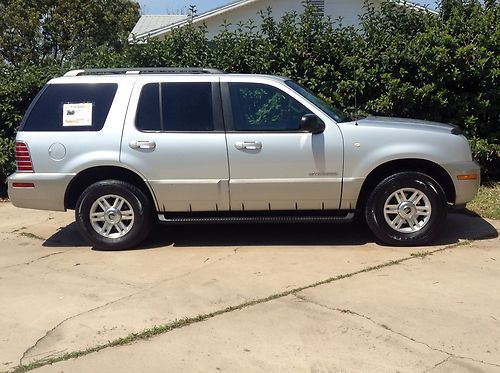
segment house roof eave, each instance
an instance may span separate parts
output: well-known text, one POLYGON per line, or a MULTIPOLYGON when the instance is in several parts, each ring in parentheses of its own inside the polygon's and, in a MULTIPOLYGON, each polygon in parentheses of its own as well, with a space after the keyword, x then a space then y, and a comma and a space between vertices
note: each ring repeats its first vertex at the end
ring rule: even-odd
POLYGON ((145 38, 152 38, 160 36, 170 31, 175 28, 183 26, 190 22, 197 23, 201 22, 207 19, 224 13, 230 10, 233 10, 252 3, 257 2, 262 0, 240 0, 233 2, 208 11, 195 16, 166 26, 140 35, 135 35, 135 38, 132 40, 139 40, 145 38))

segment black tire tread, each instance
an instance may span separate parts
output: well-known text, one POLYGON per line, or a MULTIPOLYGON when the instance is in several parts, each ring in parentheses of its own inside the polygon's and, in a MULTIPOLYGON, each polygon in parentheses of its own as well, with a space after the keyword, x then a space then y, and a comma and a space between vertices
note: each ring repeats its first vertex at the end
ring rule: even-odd
POLYGON ((77 227, 81 234, 88 239, 94 248, 107 251, 124 250, 134 248, 146 239, 153 225, 153 208, 149 199, 142 190, 131 184, 120 180, 104 180, 93 184, 86 188, 79 198, 76 205, 75 212, 75 218, 77 227), (134 209, 135 217, 134 226, 128 234, 123 237, 116 239, 108 239, 99 235, 92 227, 88 219, 88 214, 91 203, 100 195, 113 194, 121 195, 129 201, 134 209))
POLYGON ((439 183, 429 176, 420 172, 407 171, 394 174, 384 179, 376 186, 367 199, 365 209, 365 217, 367 224, 380 243, 392 246, 423 246, 433 241, 442 230, 446 219, 447 209, 445 193, 439 183), (426 227, 417 232, 407 234, 398 232, 389 227, 380 214, 381 212, 377 210, 385 197, 390 191, 399 189, 405 187, 415 187, 417 186, 423 188, 430 199, 432 204, 432 216, 426 227))

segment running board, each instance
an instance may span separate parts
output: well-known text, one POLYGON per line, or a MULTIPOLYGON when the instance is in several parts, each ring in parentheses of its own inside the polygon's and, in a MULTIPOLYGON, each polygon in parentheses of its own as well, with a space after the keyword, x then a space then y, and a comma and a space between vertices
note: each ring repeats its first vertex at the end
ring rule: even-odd
POLYGON ((258 223, 337 223, 348 223, 353 221, 355 215, 353 211, 346 214, 342 215, 308 214, 302 215, 280 215, 276 214, 270 215, 260 215, 256 214, 250 215, 232 215, 228 214, 222 215, 205 215, 177 214, 158 214, 159 223, 168 224, 218 224, 241 223, 249 223, 253 224, 258 223))

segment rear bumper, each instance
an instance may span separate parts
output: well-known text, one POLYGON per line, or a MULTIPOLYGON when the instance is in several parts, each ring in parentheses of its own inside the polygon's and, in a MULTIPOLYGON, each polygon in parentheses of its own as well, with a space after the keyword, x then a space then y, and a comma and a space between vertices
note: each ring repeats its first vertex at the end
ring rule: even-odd
POLYGON ((449 174, 452 179, 455 189, 456 194, 455 205, 463 205, 471 201, 477 194, 480 184, 480 174, 481 170, 479 165, 473 161, 468 162, 463 162, 444 164, 441 165, 449 174), (458 176, 467 175, 471 175, 476 174, 478 178, 470 180, 459 180, 458 176))
POLYGON ((21 208, 25 208, 58 211, 65 211, 65 205, 64 200, 67 187, 74 176, 73 174, 54 174, 32 173, 15 173, 7 179, 8 185, 8 193, 10 200, 14 206, 21 208), (32 183, 34 187, 14 187, 14 183, 32 183))

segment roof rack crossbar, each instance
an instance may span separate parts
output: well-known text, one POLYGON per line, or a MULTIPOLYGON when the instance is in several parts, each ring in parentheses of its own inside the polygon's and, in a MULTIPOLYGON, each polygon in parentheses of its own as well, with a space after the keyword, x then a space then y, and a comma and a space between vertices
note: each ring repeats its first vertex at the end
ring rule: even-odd
POLYGON ((226 73, 222 70, 210 68, 179 68, 161 67, 149 68, 141 67, 139 68, 106 68, 102 69, 98 68, 94 69, 87 69, 73 70, 68 72, 63 76, 97 75, 108 75, 131 74, 222 74, 226 73))

